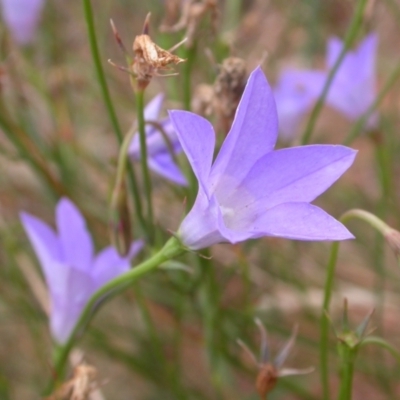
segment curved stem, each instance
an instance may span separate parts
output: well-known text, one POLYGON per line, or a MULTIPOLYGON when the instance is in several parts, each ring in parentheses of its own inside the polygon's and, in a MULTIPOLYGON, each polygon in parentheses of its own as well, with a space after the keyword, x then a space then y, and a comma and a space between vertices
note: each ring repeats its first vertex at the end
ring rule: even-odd
POLYGON ((147 204, 147 228, 148 236, 151 242, 153 241, 154 237, 154 222, 152 200, 152 191, 150 175, 148 165, 148 159, 147 146, 145 126, 144 111, 144 90, 138 88, 135 93, 136 97, 137 118, 139 134, 140 144, 140 159, 145 189, 146 200, 147 204))
POLYGON ((118 276, 107 283, 94 293, 86 305, 79 318, 67 342, 61 346, 59 346, 55 355, 54 366, 56 379, 51 382, 48 387, 48 393, 52 392, 55 386, 64 376, 68 356, 78 337, 83 331, 102 303, 111 298, 125 289, 139 278, 158 267, 162 263, 179 255, 185 251, 178 239, 171 237, 164 246, 164 247, 151 257, 134 268, 118 276))
POLYGON ((367 3, 367 0, 359 0, 358 4, 345 38, 343 47, 338 58, 329 73, 321 94, 313 109, 301 141, 303 145, 309 143, 313 131, 318 117, 322 109, 330 87, 341 64, 348 50, 352 44, 357 34, 362 22, 364 9, 367 3))
POLYGON ((395 358, 398 363, 400 363, 400 352, 389 343, 383 339, 379 337, 373 336, 369 336, 365 338, 360 342, 360 347, 367 345, 374 345, 379 346, 385 349, 395 358))
MULTIPOLYGON (((123 141, 123 137, 109 92, 103 68, 97 43, 96 34, 93 16, 93 12, 90 0, 83 0, 84 13, 87 26, 92 57, 100 86, 102 95, 113 130, 119 144, 121 145, 123 141)), ((143 222, 142 207, 135 175, 132 167, 129 163, 128 170, 129 178, 137 215, 142 225, 143 222)))

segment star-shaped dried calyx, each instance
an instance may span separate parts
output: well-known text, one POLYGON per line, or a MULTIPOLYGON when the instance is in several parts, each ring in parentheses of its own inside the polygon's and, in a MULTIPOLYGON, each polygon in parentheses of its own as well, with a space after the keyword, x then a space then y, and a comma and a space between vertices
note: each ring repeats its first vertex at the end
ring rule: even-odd
MULTIPOLYGON (((210 12, 211 30, 214 35, 216 33, 219 13, 216 0, 185 0, 181 6, 181 16, 177 23, 171 26, 164 24, 160 25, 160 31, 165 32, 177 32, 186 28, 186 36, 187 38, 186 47, 189 48, 193 47, 197 35, 198 37, 199 26, 203 18, 210 12)), ((166 7, 167 11, 169 9, 167 5, 166 7)), ((171 9, 175 9, 172 6, 171 9)), ((167 14, 167 20, 169 19, 167 14)))
POLYGON ((302 375, 310 373, 314 371, 313 367, 302 369, 298 369, 282 368, 295 342, 298 329, 296 324, 293 330, 292 335, 273 360, 272 361, 267 336, 267 332, 260 320, 256 317, 255 321, 260 331, 261 338, 260 357, 259 361, 244 343, 238 339, 238 343, 250 357, 258 368, 259 371, 256 380, 256 389, 261 399, 266 399, 268 394, 273 390, 279 378, 287 376, 302 375))
POLYGON ((133 44, 134 59, 132 60, 123 44, 119 34, 111 20, 111 25, 118 44, 124 53, 130 67, 127 68, 119 66, 109 61, 112 65, 133 75, 136 81, 139 90, 145 89, 154 76, 163 76, 163 77, 176 75, 176 73, 160 74, 160 71, 168 71, 171 64, 176 65, 186 60, 171 53, 187 40, 186 38, 168 50, 163 49, 153 42, 149 34, 149 30, 150 12, 146 18, 144 25, 142 34, 135 37, 133 44))

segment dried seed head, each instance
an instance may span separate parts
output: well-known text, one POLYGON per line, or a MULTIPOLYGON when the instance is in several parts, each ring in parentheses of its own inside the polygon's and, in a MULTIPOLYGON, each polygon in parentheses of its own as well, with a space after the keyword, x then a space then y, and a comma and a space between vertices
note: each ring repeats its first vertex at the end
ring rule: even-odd
POLYGON ((210 14, 211 24, 211 32, 215 35, 217 29, 218 15, 217 0, 185 0, 181 7, 181 16, 177 23, 171 26, 163 24, 160 27, 160 31, 165 32, 175 32, 186 29, 186 36, 187 38, 186 47, 190 48, 193 47, 195 41, 198 34, 199 27, 202 20, 208 13, 210 14))
POLYGON ((161 74, 158 72, 168 70, 169 64, 176 64, 186 61, 171 53, 175 49, 186 41, 186 38, 168 51, 161 48, 153 42, 149 35, 149 28, 150 12, 146 18, 143 28, 142 34, 135 37, 133 44, 133 48, 134 56, 133 60, 129 55, 113 22, 114 21, 110 21, 114 36, 128 63, 128 68, 116 64, 109 60, 109 63, 120 70, 128 73, 133 76, 137 84, 138 90, 144 90, 151 80, 153 76, 169 76, 176 75, 175 73, 169 74, 161 74))
POLYGON ((236 57, 229 57, 223 61, 218 75, 214 84, 214 109, 217 119, 218 129, 226 133, 228 133, 233 121, 236 111, 238 105, 244 90, 246 83, 247 74, 246 69, 246 64, 243 59, 236 57))
POLYGON ((134 58, 132 66, 132 72, 136 75, 139 89, 144 89, 151 80, 153 76, 161 76, 158 71, 167 70, 168 64, 177 64, 186 60, 184 60, 166 50, 162 49, 153 42, 148 34, 148 19, 147 17, 144 28, 144 34, 136 36, 133 45, 134 58))

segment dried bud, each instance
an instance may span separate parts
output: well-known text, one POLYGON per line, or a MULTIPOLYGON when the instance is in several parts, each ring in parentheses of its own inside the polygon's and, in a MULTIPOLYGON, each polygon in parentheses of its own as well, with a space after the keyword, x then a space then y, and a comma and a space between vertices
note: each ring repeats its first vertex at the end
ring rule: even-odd
POLYGON ((244 90, 246 83, 247 74, 246 69, 246 64, 243 59, 235 57, 229 57, 223 61, 218 75, 214 84, 214 109, 217 119, 218 130, 228 133, 233 121, 236 111, 238 105, 244 90))
POLYGON ((280 377, 308 374, 314 370, 313 368, 299 369, 292 369, 282 368, 295 342, 297 334, 297 325, 294 329, 290 338, 280 351, 273 361, 271 360, 269 347, 267 337, 267 331, 258 318, 255 321, 260 331, 261 339, 260 358, 258 362, 257 359, 244 343, 239 340, 238 342, 251 358, 257 366, 259 370, 256 380, 256 389, 261 399, 266 399, 268 394, 272 391, 280 377))
POLYGON ((276 384, 278 379, 278 372, 275 367, 271 364, 266 364, 259 367, 259 372, 256 379, 256 389, 261 398, 264 399, 268 393, 272 391, 276 384))
POLYGON ((90 395, 93 391, 97 389, 98 385, 96 381, 97 374, 97 370, 92 366, 85 364, 80 364, 74 368, 73 375, 71 379, 61 385, 61 387, 49 397, 43 400, 88 400, 90 395))
POLYGON ((210 12, 211 24, 211 29, 214 35, 217 29, 218 14, 217 1, 215 0, 188 0, 183 3, 181 16, 177 23, 171 26, 163 24, 160 27, 160 31, 165 32, 176 32, 186 28, 186 36, 187 38, 186 47, 189 48, 193 47, 195 41, 198 34, 199 26, 203 18, 210 12))

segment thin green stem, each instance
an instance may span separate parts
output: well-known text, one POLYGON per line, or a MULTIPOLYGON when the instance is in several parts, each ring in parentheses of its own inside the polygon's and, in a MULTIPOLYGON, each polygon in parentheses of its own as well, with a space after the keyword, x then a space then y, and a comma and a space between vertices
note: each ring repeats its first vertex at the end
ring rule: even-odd
POLYGON ((388 351, 396 360, 400 365, 400 352, 389 343, 383 339, 379 337, 373 336, 366 336, 360 343, 360 348, 367 345, 375 345, 380 347, 388 351))
POLYGON ((102 304, 131 285, 131 284, 144 275, 156 269, 160 264, 177 256, 185 251, 177 238, 171 237, 164 246, 164 247, 151 257, 134 268, 115 278, 110 281, 94 293, 86 305, 79 318, 72 333, 66 343, 58 347, 55 355, 54 366, 56 379, 51 382, 48 387, 48 393, 52 392, 56 384, 62 380, 65 374, 66 365, 68 356, 76 341, 78 336, 80 336, 91 319, 102 304))
POLYGON ((375 100, 370 106, 367 110, 356 122, 346 138, 344 139, 343 144, 346 145, 350 145, 362 132, 368 119, 372 114, 379 106, 386 95, 393 87, 396 82, 400 76, 400 63, 392 72, 378 95, 375 100))
POLYGON ((330 302, 332 294, 333 288, 335 271, 339 248, 339 242, 334 242, 331 247, 331 251, 327 266, 326 279, 324 289, 324 297, 320 325, 320 370, 323 393, 322 400, 330 400, 329 383, 329 323, 330 323, 328 315, 330 302))
POLYGON ((302 138, 302 145, 309 143, 318 117, 322 109, 331 85, 340 66, 346 54, 346 53, 353 43, 356 37, 362 22, 364 9, 367 3, 367 0, 359 0, 357 6, 357 7, 344 40, 344 44, 338 58, 329 73, 321 94, 313 109, 302 138))
MULTIPOLYGON (((84 13, 87 26, 92 57, 100 86, 102 95, 109 117, 114 132, 119 144, 121 145, 123 141, 123 136, 109 92, 105 76, 97 43, 96 33, 93 16, 93 12, 91 4, 91 0, 83 0, 84 13)), ((132 166, 129 164, 128 169, 129 179, 135 205, 136 212, 141 223, 142 223, 143 219, 142 207, 137 182, 132 166)), ((146 228, 143 225, 142 228, 146 228)))
POLYGON ((140 159, 145 189, 145 193, 147 205, 147 230, 150 241, 154 241, 154 219, 153 215, 152 194, 152 189, 150 175, 148 165, 148 159, 147 146, 145 126, 144 111, 144 90, 138 88, 135 93, 136 97, 137 120, 138 124, 139 135, 140 143, 140 159))

